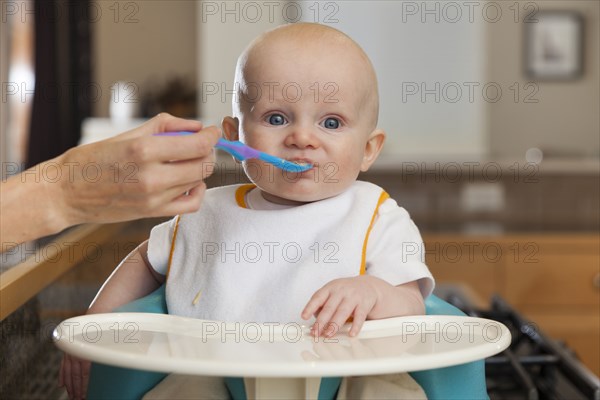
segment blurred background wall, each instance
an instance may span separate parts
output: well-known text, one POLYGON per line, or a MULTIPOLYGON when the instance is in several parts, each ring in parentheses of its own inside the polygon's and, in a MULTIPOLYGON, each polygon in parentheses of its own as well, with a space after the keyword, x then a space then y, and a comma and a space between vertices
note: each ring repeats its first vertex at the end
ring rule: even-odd
MULTIPOLYGON (((232 2, 153 1, 140 3, 138 8, 122 8, 120 18, 131 22, 115 23, 114 14, 107 14, 94 25, 94 70, 98 83, 105 89, 118 80, 135 82, 142 96, 154 85, 160 85, 170 76, 184 77, 198 89, 198 116, 214 124, 230 112, 231 90, 235 62, 241 50, 259 33, 279 24, 298 20, 327 23, 349 34, 366 49, 377 69, 382 97, 380 123, 390 134, 385 152, 415 159, 444 155, 467 156, 487 155, 523 159, 526 151, 533 147, 539 148, 550 157, 599 156, 600 146, 597 133, 600 129, 598 92, 599 4, 593 1, 542 1, 534 3, 537 8, 520 7, 504 2, 479 2, 470 9, 460 2, 455 10, 432 2, 428 9, 419 2, 325 2, 318 7, 309 2, 301 5, 300 19, 294 6, 285 9, 285 1, 271 10, 259 2, 256 9, 232 2), (568 10, 580 13, 584 21, 584 65, 581 77, 572 81, 552 82, 534 81, 526 76, 524 68, 525 19, 545 10, 568 10)), ((94 105, 95 116, 108 116, 108 99, 106 95, 94 105)))
POLYGON ((105 117, 109 116, 110 88, 116 81, 130 82, 135 86, 137 102, 157 88, 163 88, 171 78, 178 77, 187 80, 188 84, 195 86, 198 64, 197 50, 198 44, 196 13, 197 2, 186 0, 167 1, 117 2, 110 3, 103 1, 94 2, 96 8, 103 15, 92 24, 94 30, 93 41, 93 68, 97 83, 102 89, 103 95, 94 102, 94 116, 105 117))
POLYGON ((598 1, 545 1, 533 3, 539 6, 539 11, 556 10, 566 10, 580 13, 584 20, 583 59, 583 73, 579 79, 563 82, 536 82, 537 86, 525 89, 524 85, 528 80, 523 75, 522 47, 524 42, 524 27, 505 18, 494 24, 488 24, 489 37, 487 42, 488 72, 489 79, 507 87, 517 82, 521 85, 520 101, 499 102, 489 107, 489 128, 491 154, 497 156, 510 156, 523 153, 530 147, 540 147, 548 157, 580 157, 600 155, 600 98, 598 91, 600 87, 599 73, 600 69, 599 60, 600 38, 599 27, 600 19, 598 1), (527 95, 532 94, 534 90, 538 90, 532 97, 540 101, 536 103, 522 103, 527 95))

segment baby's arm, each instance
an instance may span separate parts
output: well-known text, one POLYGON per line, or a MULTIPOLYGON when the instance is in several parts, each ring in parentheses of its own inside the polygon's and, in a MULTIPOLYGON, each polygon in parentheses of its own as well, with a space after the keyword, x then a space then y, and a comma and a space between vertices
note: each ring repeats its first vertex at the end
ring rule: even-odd
MULTIPOLYGON (((146 241, 128 255, 120 264, 107 280, 98 293, 86 313, 90 314, 110 312, 116 308, 151 293, 164 282, 165 277, 155 272, 148 262, 147 255, 148 240, 146 241)), ((84 399, 86 395, 89 377, 90 362, 70 355, 65 354, 62 361, 59 378, 59 386, 66 388, 70 399, 84 399)))
POLYGON ((156 289, 165 282, 165 277, 157 273, 152 267, 148 261, 147 255, 148 247, 148 241, 145 241, 124 259, 103 285, 88 309, 87 314, 103 313, 111 311, 136 299, 143 297, 156 289))
POLYGON ((316 323, 313 327, 313 334, 331 336, 352 316, 353 320, 350 332, 351 337, 358 334, 365 320, 411 315, 421 315, 425 313, 424 298, 433 290, 434 282, 424 262, 424 245, 419 232, 406 211, 398 206, 394 200, 388 198, 379 208, 368 242, 366 265, 366 274, 350 278, 336 279, 325 285, 314 294, 300 316, 305 320, 316 314, 316 323))
POLYGON ((379 319, 400 316, 425 314, 424 302, 418 285, 416 281, 394 286, 379 278, 368 275, 362 275, 357 277, 337 279, 330 282, 317 291, 311 298, 302 312, 301 317, 305 320, 316 314, 316 321, 312 328, 312 334, 316 336, 324 335, 331 336, 351 317, 353 318, 350 336, 357 335, 366 319, 379 319))

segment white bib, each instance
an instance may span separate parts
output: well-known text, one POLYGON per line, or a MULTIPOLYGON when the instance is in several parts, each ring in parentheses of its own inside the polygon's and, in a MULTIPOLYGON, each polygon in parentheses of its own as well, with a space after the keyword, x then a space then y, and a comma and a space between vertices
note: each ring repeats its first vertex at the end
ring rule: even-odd
POLYGON ((169 313, 189 317, 212 320, 250 322, 301 322, 300 313, 315 291, 334 279, 356 276, 364 272, 366 245, 371 224, 379 204, 388 196, 379 186, 359 181, 342 194, 329 199, 281 210, 254 210, 243 207, 243 195, 249 188, 247 184, 208 189, 199 212, 181 216, 176 231, 167 281, 166 295, 169 313))

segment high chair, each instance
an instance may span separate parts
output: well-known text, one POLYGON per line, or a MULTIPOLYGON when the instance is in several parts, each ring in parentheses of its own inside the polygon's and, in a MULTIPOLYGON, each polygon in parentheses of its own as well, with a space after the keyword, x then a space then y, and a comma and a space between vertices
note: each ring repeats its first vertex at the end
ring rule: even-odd
MULTIPOLYGON (((472 399, 488 399, 485 380, 484 359, 465 364, 430 370, 413 372, 409 373, 421 386, 429 399, 457 400, 472 399)), ((167 376, 167 374, 147 371, 129 369, 93 363, 91 370, 87 396, 88 400, 113 399, 139 399, 167 376)), ((114 312, 142 312, 167 314, 164 284, 153 293, 119 308, 114 312)), ((427 315, 465 315, 460 310, 432 294, 425 301, 427 315)), ((333 399, 341 382, 341 378, 323 378, 319 393, 319 400, 326 400, 333 399)), ((227 387, 235 400, 246 400, 242 378, 226 378, 227 387)))

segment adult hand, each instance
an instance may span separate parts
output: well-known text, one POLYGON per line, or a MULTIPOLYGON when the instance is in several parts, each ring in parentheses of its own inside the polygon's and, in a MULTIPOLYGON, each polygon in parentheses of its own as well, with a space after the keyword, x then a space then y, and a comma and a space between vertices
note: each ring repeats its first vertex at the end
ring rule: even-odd
POLYGON ((203 181, 212 171, 214 163, 213 148, 219 136, 218 127, 203 128, 200 122, 179 119, 166 114, 160 114, 140 127, 103 142, 99 142, 71 149, 57 160, 69 178, 62 181, 61 199, 64 203, 65 216, 70 224, 84 222, 111 222, 146 217, 173 215, 195 211, 199 206, 205 187, 203 181), (166 131, 200 131, 198 135, 180 136, 153 136, 153 134, 166 131))
POLYGON ((192 212, 198 209, 205 190, 203 179, 207 178, 213 170, 215 158, 213 148, 220 135, 217 127, 204 128, 200 122, 181 119, 167 114, 160 114, 143 125, 110 139, 73 148, 54 159, 40 164, 9 179, 2 184, 2 234, 4 251, 7 243, 19 243, 57 232, 72 225, 91 222, 106 223, 149 217, 166 216, 192 212), (199 134, 184 136, 153 136, 153 134, 167 131, 195 131, 199 134))

